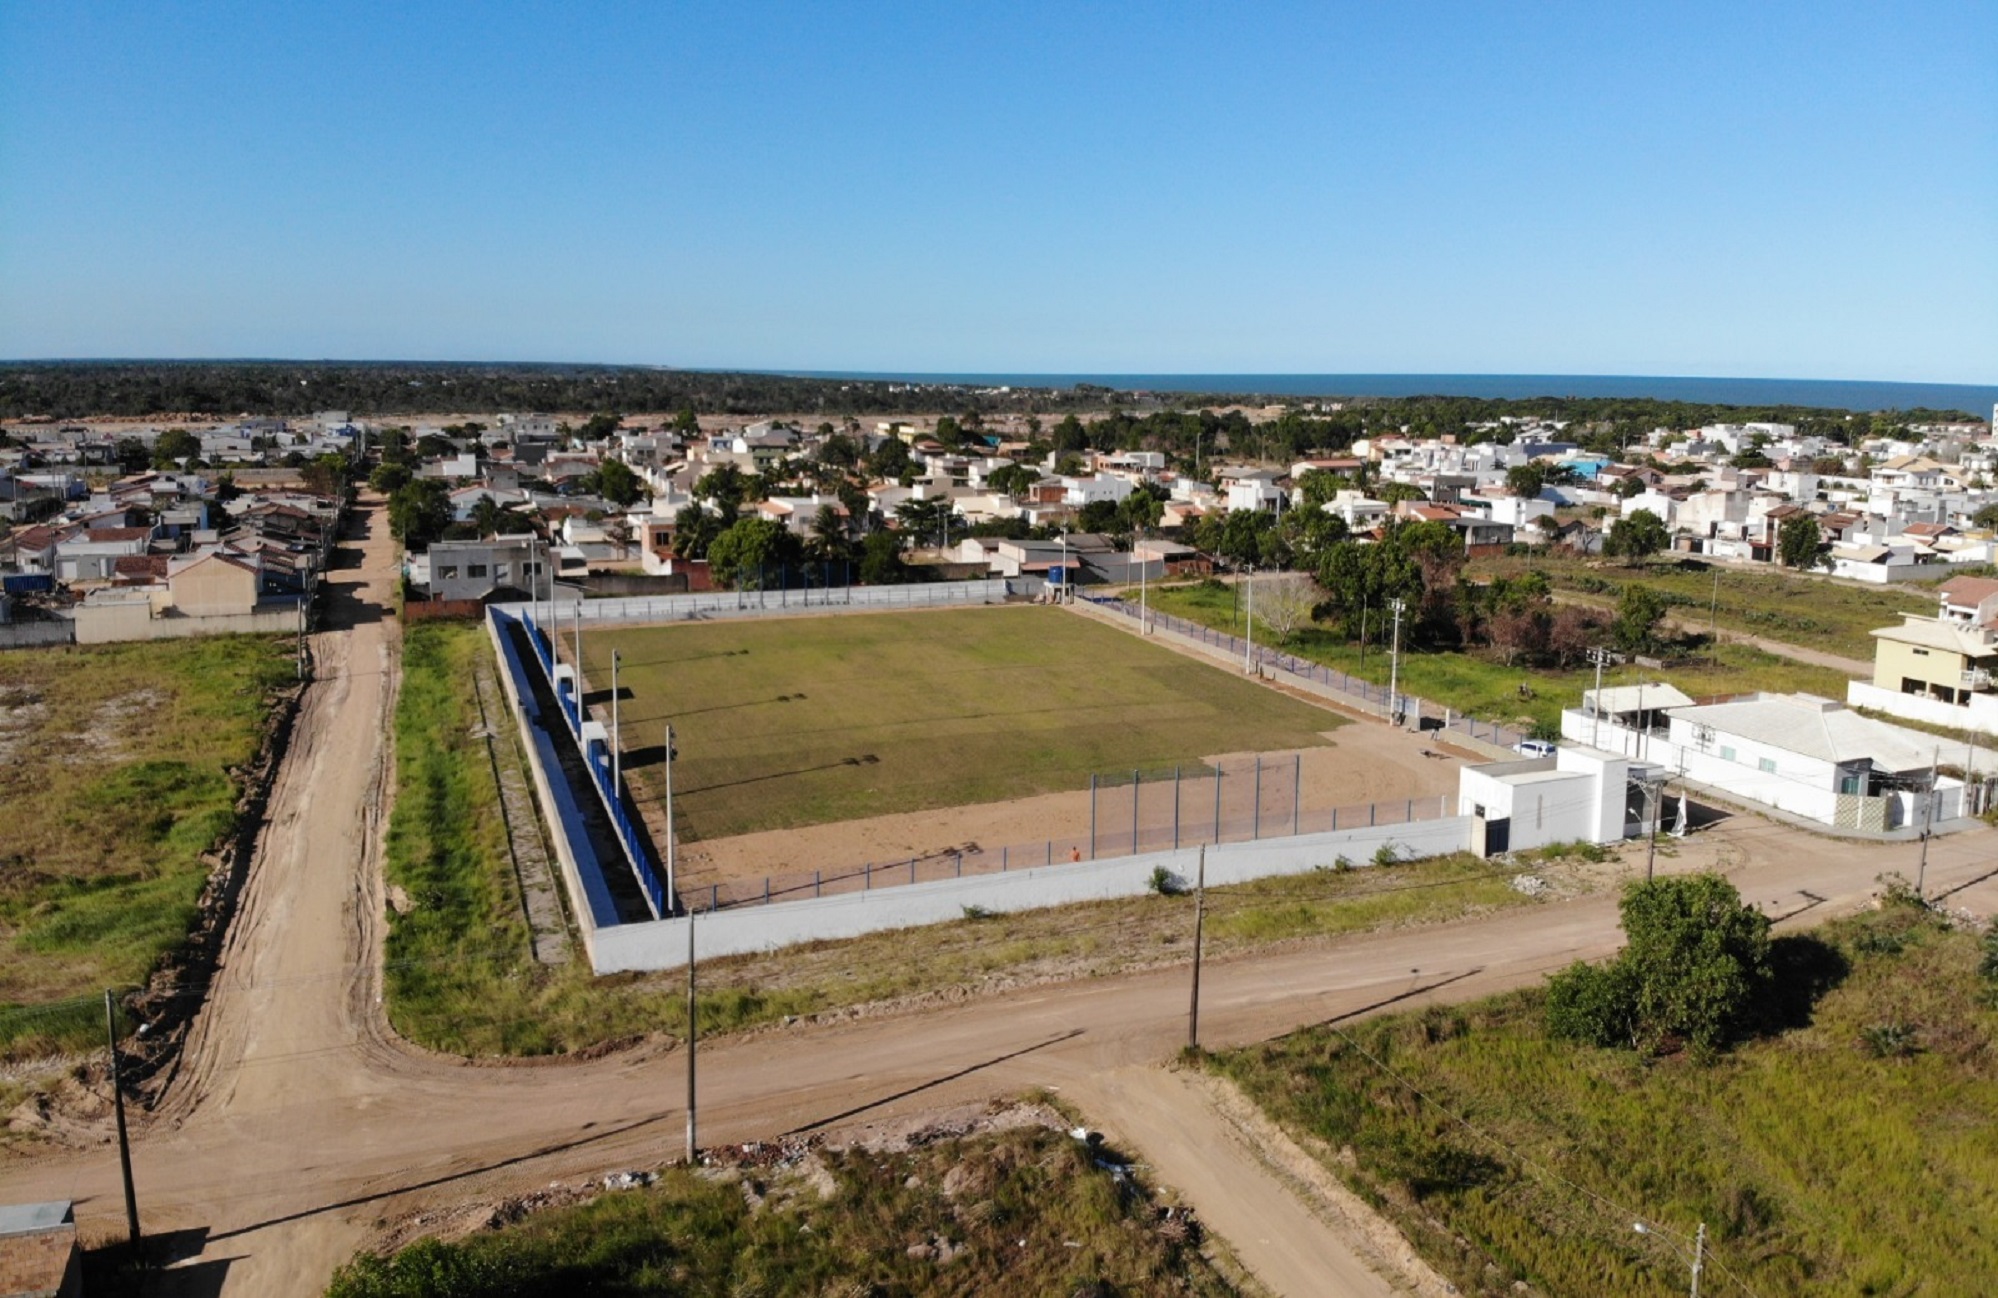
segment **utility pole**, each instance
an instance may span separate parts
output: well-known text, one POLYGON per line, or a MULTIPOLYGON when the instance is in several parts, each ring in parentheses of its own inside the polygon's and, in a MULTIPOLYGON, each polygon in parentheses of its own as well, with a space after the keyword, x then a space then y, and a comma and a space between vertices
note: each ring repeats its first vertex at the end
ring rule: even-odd
POLYGON ((1661 779, 1652 783, 1651 811, 1647 849, 1646 881, 1651 882, 1654 877, 1656 840, 1665 781, 1661 779))
POLYGON ((115 1006, 112 991, 107 988, 104 993, 109 1064, 109 1080, 114 1102, 115 1122, 128 1231, 128 1242, 136 1246, 141 1239, 132 1169, 121 1077, 116 1027, 115 1006))
POLYGON ((1591 747, 1599 748, 1602 677, 1603 670, 1610 657, 1609 650, 1597 647, 1588 649, 1587 656, 1595 667, 1595 686, 1591 696, 1590 714, 1592 721, 1591 747))
POLYGON ((1937 795, 1937 769, 1939 762, 1939 745, 1933 751, 1931 769, 1929 775, 1924 810, 1924 823, 1921 835, 1921 845, 1918 869, 1917 892, 1918 900, 1925 901, 1925 876, 1929 842, 1934 816, 1934 807, 1937 795))
POLYGON ((1713 575, 1713 586, 1710 601, 1710 657, 1713 667, 1717 670, 1719 666, 1717 627, 1717 610, 1718 582, 1720 571, 1716 566, 1713 575))
POLYGON ((1698 1224, 1692 1265, 1690 1294, 1692 1298, 1699 1298, 1699 1286, 1704 1263, 1704 1246, 1706 1231, 1704 1220, 1698 1224))
POLYGON ((1204 879, 1205 845, 1199 849, 1196 886, 1196 912, 1189 1020, 1189 1049, 1199 1049, 1198 1027, 1202 950, 1204 931, 1204 879))
POLYGON ((696 1049, 698 1032, 697 1015, 696 982, 695 917, 691 905, 687 912, 688 957, 687 966, 687 1017, 688 1023, 686 1073, 686 1154, 688 1167, 698 1166, 697 1120, 696 1109, 696 1049))
POLYGON ((665 728, 665 802, 666 824, 666 908, 670 911, 677 902, 675 867, 676 863, 676 836, 674 820, 673 785, 673 769, 676 753, 674 729, 670 721, 665 728))
POLYGON ((1369 595, 1363 592, 1363 608, 1359 652, 1359 669, 1364 674, 1365 657, 1367 638, 1369 603, 1369 595))
POLYGON ((1399 597, 1390 602, 1393 618, 1393 636, 1391 650, 1391 663, 1388 706, 1390 724, 1400 725, 1400 706, 1398 692, 1399 632, 1400 623, 1405 607, 1405 601, 1399 597))
POLYGON ((621 798, 621 737, 619 691, 620 651, 613 649, 611 683, 612 689, 611 766, 613 799, 621 798))

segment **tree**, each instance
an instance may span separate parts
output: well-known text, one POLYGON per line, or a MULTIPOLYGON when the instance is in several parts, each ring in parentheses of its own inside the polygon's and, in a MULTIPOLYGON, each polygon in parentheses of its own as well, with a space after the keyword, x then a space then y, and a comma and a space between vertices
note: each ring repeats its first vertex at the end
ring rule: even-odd
POLYGON ((897 437, 888 437, 883 440, 867 458, 867 470, 875 477, 884 481, 897 479, 912 466, 908 446, 897 437))
POLYGON ((116 441, 113 452, 122 473, 131 474, 143 472, 152 465, 152 453, 141 440, 133 437, 122 437, 116 441))
POLYGON ((1662 520, 1649 509, 1637 509, 1613 523, 1604 541, 1604 553, 1613 557, 1623 557, 1635 564, 1667 547, 1671 538, 1662 520))
POLYGON ((963 520, 955 514, 953 501, 947 496, 925 499, 909 499, 896 507, 896 518, 899 529, 916 545, 945 545, 948 531, 955 529, 963 531, 963 520))
POLYGON ((1657 625, 1666 613, 1666 602, 1662 596, 1647 586, 1632 582, 1625 586, 1617 604, 1611 625, 1612 640, 1620 651, 1632 653, 1646 651, 1654 646, 1657 625))
POLYGON ((370 473, 369 484, 376 491, 384 495, 391 495, 409 481, 413 476, 407 464, 398 460, 385 460, 370 473))
POLYGON ((603 529, 606 537, 617 549, 618 557, 621 561, 628 557, 628 549, 633 537, 632 523, 628 515, 618 514, 606 519, 603 529))
POLYGON ((1778 555, 1783 565, 1799 569, 1814 567, 1819 563, 1822 538, 1820 526, 1815 518, 1806 513, 1783 519, 1778 532, 1778 555))
POLYGON ((851 438, 835 433, 824 438, 818 448, 817 455, 821 463, 837 469, 849 470, 859 466, 861 455, 859 445, 851 438))
POLYGON ((1309 623, 1320 598, 1320 591, 1314 579, 1305 573, 1281 575, 1254 583, 1254 612, 1281 644, 1288 643, 1297 630, 1309 623))
POLYGON ((336 452, 327 452, 316 457, 305 466, 301 474, 308 490, 319 496, 330 497, 339 495, 345 490, 350 467, 345 457, 336 452))
POLYGON ((201 447, 198 437, 183 428, 169 428, 158 435, 153 444, 152 453, 153 467, 161 469, 179 468, 183 462, 199 455, 201 447))
POLYGON ((1993 529, 1998 529, 1998 502, 1984 506, 1975 512, 1972 517, 1972 521, 1978 528, 1993 529))
POLYGON ((639 500, 644 494, 642 482, 637 473, 621 460, 606 457, 596 472, 597 491, 605 500, 622 508, 628 508, 639 500))
POLYGON ((1015 497, 1030 488, 1041 477, 1037 470, 1017 464, 1007 464, 989 474, 986 479, 987 486, 993 491, 1015 497))
POLYGON ((1621 499, 1629 499, 1641 494, 1647 489, 1648 485, 1641 476, 1633 474, 1618 481, 1613 492, 1621 499))
POLYGON ((851 547, 846 515, 835 505, 824 504, 815 513, 808 547, 814 557, 823 561, 843 561, 849 556, 851 547))
POLYGON ((906 568, 900 556, 900 539, 897 533, 886 531, 878 531, 868 535, 862 543, 858 575, 862 583, 873 585, 899 584, 906 579, 906 568))
POLYGON ((1627 888, 1619 910, 1627 941, 1624 952, 1608 966, 1575 965, 1550 979, 1547 1007, 1550 1034, 1600 1045, 1624 1045, 1653 1050, 1681 1040, 1704 1055, 1742 1037, 1755 1020, 1759 1001, 1771 985, 1769 919, 1759 908, 1743 903, 1734 885, 1715 873, 1661 877, 1627 888))
POLYGON ((469 520, 480 538, 488 537, 497 533, 504 515, 500 507, 489 494, 481 494, 470 511, 469 520))
POLYGON ((1509 468, 1507 472, 1507 487, 1513 496, 1523 499, 1538 499, 1547 483, 1547 468, 1536 462, 1529 462, 1509 468))
POLYGON ((749 485, 739 467, 732 463, 723 463, 711 470, 696 481, 692 490, 695 496, 712 502, 723 519, 734 520, 749 492, 749 485))
POLYGON ((673 432, 683 435, 699 433, 698 413, 690 406, 680 408, 670 425, 673 432))
POLYGON ((424 551, 435 540, 440 538, 453 521, 448 487, 441 479, 412 479, 394 492, 389 499, 389 515, 391 531, 411 551, 424 551))
POLYGON ((673 547, 676 556, 690 560, 701 560, 707 557, 711 545, 724 529, 724 521, 695 503, 681 507, 675 516, 673 547))
POLYGON ((800 556, 800 542, 784 525, 774 520, 753 516, 739 519, 714 538, 707 551, 711 577, 718 586, 727 589, 760 589, 766 580, 774 579, 786 565, 795 563, 800 556))

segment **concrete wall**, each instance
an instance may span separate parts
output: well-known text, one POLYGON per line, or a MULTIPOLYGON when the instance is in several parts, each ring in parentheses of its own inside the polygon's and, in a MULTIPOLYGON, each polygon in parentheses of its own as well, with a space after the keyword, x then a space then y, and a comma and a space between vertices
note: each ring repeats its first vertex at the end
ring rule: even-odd
MULTIPOLYGON (((1198 850, 1187 849, 879 889, 867 892, 700 914, 695 918, 695 944, 700 959, 764 951, 802 942, 855 937, 869 933, 962 919, 966 907, 979 906, 994 912, 1019 911, 1146 894, 1154 868, 1162 866, 1190 884, 1197 870, 1198 850)), ((1473 818, 1458 816, 1445 819, 1208 847, 1206 880, 1216 886, 1332 866, 1342 854, 1355 866, 1368 866, 1382 844, 1393 843, 1405 859, 1469 849, 1473 818)), ((688 919, 678 918, 597 930, 588 944, 596 973, 671 969, 685 964, 688 919)))
POLYGON ((290 601, 260 605, 257 612, 234 616, 202 617, 154 616, 148 603, 136 601, 104 605, 79 604, 73 612, 77 644, 89 644, 230 634, 268 634, 296 632, 299 625, 298 604, 290 601))
MULTIPOLYGON (((1971 693, 1966 704, 1952 704, 1921 696, 1901 693, 1897 687, 1884 687, 1859 681, 1848 682, 1846 703, 1856 708, 1868 708, 1918 722, 1991 736, 1998 735, 1998 693, 1971 693)), ((1983 753, 1978 768, 1988 772, 1994 770, 1993 754, 1983 753)), ((1948 749, 1964 747, 1946 743, 1943 761, 1952 762, 1948 749)))
MULTIPOLYGON (((925 583, 891 586, 861 586, 782 590, 713 592, 648 597, 583 600, 581 618, 587 624, 614 622, 646 624, 816 612, 858 612, 1004 602, 1010 595, 1008 582, 1002 578, 972 581, 925 583)), ((533 616, 530 603, 497 606, 513 617, 533 616)), ((562 625, 569 625, 570 609, 565 605, 562 625)))

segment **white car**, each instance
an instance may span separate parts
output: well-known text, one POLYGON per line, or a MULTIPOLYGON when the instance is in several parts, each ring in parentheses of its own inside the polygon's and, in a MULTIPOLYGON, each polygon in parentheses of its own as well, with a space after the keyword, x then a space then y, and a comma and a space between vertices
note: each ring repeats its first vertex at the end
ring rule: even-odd
POLYGON ((1551 741, 1529 738, 1522 740, 1513 746, 1514 751, 1525 757, 1532 758, 1540 758, 1554 756, 1557 748, 1551 741))

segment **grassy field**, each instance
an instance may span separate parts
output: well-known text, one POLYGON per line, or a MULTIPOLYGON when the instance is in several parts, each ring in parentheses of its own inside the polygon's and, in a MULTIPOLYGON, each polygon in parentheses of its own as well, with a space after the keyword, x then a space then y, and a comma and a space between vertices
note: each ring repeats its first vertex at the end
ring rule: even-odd
MULTIPOLYGON (((500 804, 468 674, 489 667, 491 646, 478 627, 428 622, 409 628, 396 724, 398 786, 386 864, 389 881, 408 895, 409 910, 391 919, 387 953, 387 1008, 396 1030, 430 1048, 477 1056, 560 1053, 651 1033, 680 1034, 686 1022, 681 974, 592 977, 581 960, 549 968, 534 961, 500 824, 500 804)), ((700 1013, 703 1032, 723 1032, 800 1015, 966 990, 988 992, 1052 977, 1082 977, 1181 962, 1190 955, 1192 900, 1151 896, 1030 912, 964 918, 960 922, 703 963, 700 1013)), ((1209 892, 1208 943, 1215 956, 1358 931, 1435 922, 1534 902, 1508 887, 1505 874, 1467 856, 1342 871, 1330 869, 1209 892)))
MULTIPOLYGON (((1402 655, 1399 685, 1405 692, 1481 718, 1558 734, 1560 710, 1580 706, 1583 691, 1594 686, 1594 668, 1564 671, 1513 667, 1467 652, 1416 653, 1402 655)), ((1721 646, 1719 667, 1701 665, 1658 672, 1627 665, 1604 671, 1604 686, 1665 679, 1695 698, 1753 691, 1805 691, 1843 700, 1846 678, 1836 671, 1798 663, 1740 643, 1721 646)), ((1360 647, 1314 625, 1298 631, 1283 647, 1291 653, 1384 686, 1389 678, 1388 652, 1382 644, 1369 645, 1362 665, 1360 647)), ((1152 588, 1148 594, 1153 609, 1240 635, 1241 626, 1233 592, 1228 586, 1217 583, 1152 588)), ((1269 634, 1258 618, 1258 641, 1269 634)))
POLYGON ((0 1058, 28 1057, 101 1040, 100 988, 141 983, 164 953, 186 939, 208 868, 201 857, 235 828, 240 769, 257 754, 272 701, 295 677, 291 642, 265 638, 225 637, 61 650, 0 651, 0 952, 0 1058))
POLYGON ((1481 558, 1470 565, 1471 576, 1516 575, 1531 568, 1546 573, 1557 592, 1574 594, 1608 606, 1623 585, 1638 582, 1662 593, 1674 606, 1671 614, 1689 625, 1705 628, 1717 595, 1716 620, 1721 630, 1747 633, 1871 662, 1874 654, 1873 628, 1900 625, 1902 612, 1934 615, 1937 605, 1931 592, 1867 586, 1778 569, 1751 571, 1659 556, 1634 569, 1615 562, 1556 555, 1481 558))
POLYGON ((676 815, 683 839, 704 839, 916 810, 996 801, 1087 786, 1090 773, 1188 765, 1215 753, 1290 749, 1322 743, 1321 733, 1341 723, 1334 714, 1057 608, 1013 607, 815 617, 604 631, 584 637, 589 686, 608 695, 612 651, 620 651, 627 772, 646 798, 660 797, 662 727, 669 717, 677 730, 676 815))
POLYGON ((333 1279, 328 1298, 515 1298, 592 1293, 627 1295, 821 1295, 825 1298, 935 1294, 1014 1296, 1236 1293, 1177 1220, 1170 1220, 1142 1187, 1121 1184, 1066 1133, 1035 1127, 925 1144, 902 1153, 820 1150, 787 1167, 691 1171, 672 1167, 650 1188, 602 1195, 589 1203, 539 1212, 515 1224, 450 1243, 425 1241, 389 1259, 359 1257, 333 1279))
POLYGON ((1632 1231, 1640 1219, 1689 1237, 1705 1221, 1712 1251, 1703 1291, 1719 1295, 1987 1295, 1998 1269, 1998 984, 1978 972, 1981 941, 1898 905, 1781 942, 1811 943, 1835 983, 1801 1025, 1701 1066, 1683 1056, 1655 1059, 1548 1040, 1539 990, 1371 1021, 1345 1030, 1314 1029, 1214 1061, 1339 1176, 1386 1213, 1465 1294, 1586 1298, 1609 1294, 1665 1297, 1685 1291, 1687 1266, 1666 1244, 1632 1231))

